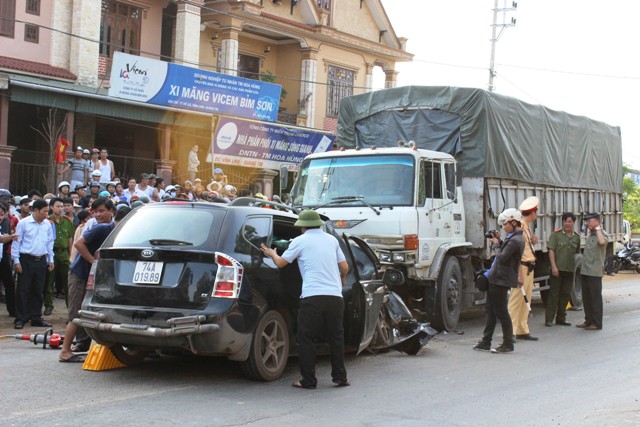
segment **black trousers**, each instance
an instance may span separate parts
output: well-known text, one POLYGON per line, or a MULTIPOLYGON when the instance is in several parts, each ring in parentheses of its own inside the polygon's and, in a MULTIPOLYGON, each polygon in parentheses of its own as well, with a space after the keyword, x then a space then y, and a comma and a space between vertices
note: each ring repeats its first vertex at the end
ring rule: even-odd
POLYGON ((20 321, 25 322, 30 321, 38 321, 42 319, 43 293, 46 282, 48 267, 46 260, 46 256, 42 256, 38 261, 32 256, 20 254, 20 264, 22 268, 22 273, 18 275, 16 291, 16 317, 15 322, 20 321))
POLYGON ((596 326, 601 329, 603 326, 603 310, 602 287, 602 277, 590 276, 582 275, 582 293, 585 318, 585 323, 596 326))
POLYGON ((497 321, 500 320, 503 334, 503 344, 513 348, 514 344, 512 321, 508 311, 508 296, 509 288, 489 283, 489 287, 487 293, 487 299, 485 307, 486 318, 486 322, 482 341, 490 344, 492 340, 497 321))
POLYGON ((562 322, 566 321, 566 308, 570 298, 570 294, 573 287, 574 279, 574 272, 559 271, 559 277, 551 276, 549 280, 550 289, 548 296, 545 317, 545 322, 552 322, 555 316, 556 322, 562 322))
POLYGON ((0 263, 0 281, 3 285, 5 290, 5 299, 8 312, 10 316, 15 317, 15 285, 12 274, 11 257, 10 252, 9 254, 5 253, 0 263))
POLYGON ((329 346, 330 351, 332 368, 331 375, 334 382, 346 380, 347 374, 344 363, 344 338, 343 321, 344 303, 343 298, 332 296, 315 296, 301 299, 297 319, 297 337, 299 353, 300 372, 302 377, 301 384, 307 387, 315 387, 317 383, 315 372, 316 352, 314 338, 325 338, 329 346))

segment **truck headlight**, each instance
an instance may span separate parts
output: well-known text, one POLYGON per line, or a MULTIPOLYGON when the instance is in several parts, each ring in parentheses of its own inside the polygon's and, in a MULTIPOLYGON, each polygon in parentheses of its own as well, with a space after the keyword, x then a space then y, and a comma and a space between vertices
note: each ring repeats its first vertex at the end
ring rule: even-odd
POLYGON ((380 253, 379 254, 379 261, 382 262, 391 262, 391 254, 387 252, 382 252, 380 253))
POLYGON ((394 263, 402 263, 406 261, 406 257, 405 253, 393 253, 392 259, 394 263))

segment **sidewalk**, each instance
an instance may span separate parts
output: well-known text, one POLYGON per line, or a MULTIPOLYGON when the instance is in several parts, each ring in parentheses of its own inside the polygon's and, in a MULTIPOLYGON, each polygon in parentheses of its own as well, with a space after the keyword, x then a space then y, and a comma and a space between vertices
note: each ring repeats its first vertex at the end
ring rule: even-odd
MULTIPOLYGON (((5 303, 0 303, 0 336, 23 334, 43 333, 48 328, 40 327, 32 327, 29 322, 25 324, 24 328, 20 330, 14 328, 14 318, 9 317, 5 303)), ((63 336, 67 321, 67 310, 65 302, 63 299, 53 298, 54 310, 50 316, 43 316, 43 320, 51 324, 52 324, 53 332, 63 336)))

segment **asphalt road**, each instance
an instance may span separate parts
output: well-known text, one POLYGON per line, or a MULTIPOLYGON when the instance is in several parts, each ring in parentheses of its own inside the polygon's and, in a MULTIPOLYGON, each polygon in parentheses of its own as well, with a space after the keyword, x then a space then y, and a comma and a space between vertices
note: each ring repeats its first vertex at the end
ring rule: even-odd
MULTIPOLYGON (((321 358, 318 369, 319 385, 318 390, 299 390, 289 386, 297 377, 297 359, 291 359, 283 379, 269 383, 252 382, 244 379, 238 366, 224 359, 195 357, 147 360, 143 365, 99 372, 83 371, 80 364, 58 364, 58 350, 42 350, 29 343, 10 339, 0 340, 0 425, 137 425, 284 426, 294 425, 317 426, 613 426, 640 425, 640 274, 622 271, 616 277, 605 277, 605 315, 603 331, 586 331, 573 327, 544 327, 543 307, 539 301, 534 304, 531 333, 541 338, 539 342, 517 342, 514 354, 499 355, 472 351, 472 347, 482 334, 483 314, 479 311, 466 314, 460 326, 463 334, 442 334, 437 336, 415 357, 393 352, 376 355, 349 356, 346 360, 352 387, 338 388, 331 386, 329 359, 321 358)), ((575 325, 583 320, 582 312, 570 312, 567 319, 575 325)), ((3 327, 2 333, 16 333, 3 327)))

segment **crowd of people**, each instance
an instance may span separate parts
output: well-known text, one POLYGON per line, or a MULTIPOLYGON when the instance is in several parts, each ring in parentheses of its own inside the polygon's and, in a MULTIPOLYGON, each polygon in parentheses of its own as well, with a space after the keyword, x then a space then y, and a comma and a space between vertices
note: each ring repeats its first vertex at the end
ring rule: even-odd
MULTIPOLYGON (((216 168, 208 183, 204 184, 200 178, 194 178, 183 183, 166 185, 164 180, 152 173, 143 173, 136 178, 124 179, 117 177, 114 164, 108 157, 108 149, 90 150, 77 147, 73 157, 57 171, 61 178, 70 171, 69 180, 60 180, 55 192, 43 194, 35 188, 23 196, 11 194, 10 190, 0 189, 0 297, 4 299, 9 315, 14 318, 14 328, 21 329, 28 323, 35 327, 51 327, 43 317, 49 316, 54 309, 53 298, 65 299, 69 322, 66 333, 65 346, 60 356, 61 361, 82 361, 73 351, 86 351, 90 343, 89 337, 80 332, 73 347, 72 342, 76 332, 71 321, 79 309, 84 295, 84 290, 95 251, 102 243, 111 229, 99 226, 103 224, 112 227, 131 210, 143 205, 171 199, 201 200, 219 203, 228 203, 241 196, 269 200, 260 193, 254 194, 248 190, 238 190, 229 183, 221 168, 216 168), (103 230, 96 236, 97 230, 103 230)), ((280 201, 275 195, 273 201, 280 201)))

